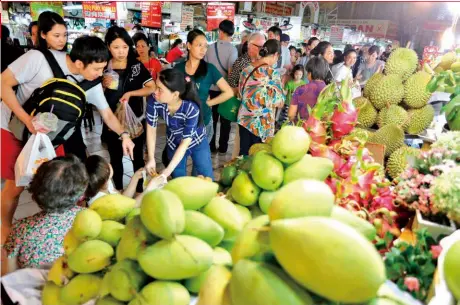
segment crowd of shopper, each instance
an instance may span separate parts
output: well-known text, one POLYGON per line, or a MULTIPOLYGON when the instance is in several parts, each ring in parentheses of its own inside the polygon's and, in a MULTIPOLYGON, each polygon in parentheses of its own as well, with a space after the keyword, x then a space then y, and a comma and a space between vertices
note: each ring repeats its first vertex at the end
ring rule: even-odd
MULTIPOLYGON (((298 48, 290 44, 290 37, 275 26, 264 32, 244 32, 241 44, 235 47, 231 42, 236 28, 230 20, 220 22, 217 42, 209 46, 205 33, 195 28, 188 33, 186 42, 177 39, 165 59, 174 67, 165 69, 157 58, 151 54, 150 41, 140 29, 132 38, 125 29, 114 25, 107 30, 104 41, 95 36, 82 36, 74 41, 71 51, 67 53, 67 26, 60 15, 46 11, 29 27, 33 49, 23 54, 12 50, 2 61, 1 145, 3 149, 1 175, 5 182, 1 193, 2 209, 2 246, 8 257, 20 268, 40 267, 53 261, 62 254, 62 241, 77 212, 105 194, 120 193, 133 198, 143 192, 143 172, 157 177, 151 180, 150 185, 158 185, 170 177, 187 176, 187 159, 192 158, 193 174, 214 178, 211 153, 227 153, 232 122, 220 112, 219 106, 236 98, 239 102, 235 122, 237 126, 233 155, 247 155, 251 145, 269 140, 281 124, 308 119, 308 109, 313 107, 321 90, 329 83, 346 79, 364 84, 372 75, 384 69, 384 61, 380 61, 378 46, 364 47, 358 52, 351 47, 336 56, 331 44, 313 37, 298 48), (100 114, 104 123, 101 139, 108 147, 110 162, 98 156, 88 156, 78 121, 62 145, 55 145, 57 157, 40 166, 29 187, 32 197, 43 211, 12 224, 13 216, 24 187, 16 186, 14 165, 27 139, 17 135, 11 128, 10 118, 15 116, 27 135, 38 133, 27 106, 32 95, 49 80, 56 76, 56 68, 61 70, 67 82, 82 86, 88 103, 92 104, 100 114), (165 123, 167 143, 163 151, 164 170, 157 174, 157 162, 155 158, 157 131, 160 118, 165 123), (115 114, 120 109, 130 108, 143 127, 143 131, 133 136, 115 114), (123 155, 128 155, 132 161, 135 173, 127 189, 123 190, 123 155), (84 89, 82 84, 88 82, 92 85, 84 89), (45 255, 35 249, 47 249, 45 255), (220 121, 220 133, 215 131, 220 121)), ((13 50, 8 29, 2 25, 2 49, 13 50)), ((64 111, 56 116, 67 116, 64 111)), ((7 257, 2 251, 2 262, 7 257)))

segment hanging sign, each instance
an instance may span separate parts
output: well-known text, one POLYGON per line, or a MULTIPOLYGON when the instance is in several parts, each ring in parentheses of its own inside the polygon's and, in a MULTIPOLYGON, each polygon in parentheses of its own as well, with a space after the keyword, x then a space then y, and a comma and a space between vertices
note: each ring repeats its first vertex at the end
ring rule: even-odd
POLYGON ((51 11, 56 13, 63 17, 64 15, 63 7, 62 6, 62 2, 53 2, 49 1, 51 2, 30 2, 30 9, 32 20, 34 21, 38 20, 39 15, 43 12, 46 11, 51 11))
POLYGON ((235 12, 235 8, 234 4, 218 3, 210 3, 207 7, 207 31, 211 31, 217 29, 218 29, 220 22, 227 19, 234 22, 235 12))
POLYGON ((283 5, 271 2, 266 2, 265 5, 265 13, 277 16, 292 16, 293 14, 294 9, 291 7, 286 5, 286 3, 283 5))
POLYGON ((82 2, 83 13, 83 17, 86 18, 90 18, 107 19, 116 20, 117 18, 117 13, 116 2, 110 2, 107 4, 100 4, 93 2, 82 2))
POLYGON ((171 14, 172 10, 172 3, 170 2, 159 2, 161 3, 161 7, 162 13, 171 14))
POLYGON ((180 26, 181 31, 185 31, 185 30, 187 27, 188 26, 193 29, 193 28, 194 8, 189 6, 183 6, 182 9, 181 21, 180 26))
POLYGON ((183 7, 181 2, 172 2, 171 5, 171 9, 170 18, 171 22, 175 22, 179 23, 181 22, 182 8, 183 7))
POLYGON ((143 26, 157 28, 161 28, 162 22, 162 6, 161 2, 142 2, 141 8, 142 12, 142 22, 141 22, 143 26))
POLYGON ((335 44, 341 44, 343 39, 344 33, 344 27, 342 26, 331 26, 330 43, 335 44))

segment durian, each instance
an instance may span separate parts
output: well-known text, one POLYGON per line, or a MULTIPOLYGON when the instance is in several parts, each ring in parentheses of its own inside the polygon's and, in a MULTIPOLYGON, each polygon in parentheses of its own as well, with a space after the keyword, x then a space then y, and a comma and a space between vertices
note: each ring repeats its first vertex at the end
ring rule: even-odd
POLYGON ((404 84, 404 104, 411 108, 420 108, 425 106, 429 100, 432 94, 425 88, 431 79, 431 75, 423 71, 420 71, 411 76, 404 84))
POLYGON ((410 119, 409 123, 405 130, 409 134, 415 135, 419 134, 429 127, 433 120, 435 112, 433 107, 431 105, 427 105, 422 108, 410 110, 408 112, 410 119))
POLYGON ((391 124, 383 127, 378 130, 373 134, 369 140, 369 142, 374 143, 381 144, 385 146, 385 156, 389 156, 396 150, 404 145, 404 133, 403 129, 399 126, 395 124, 391 124))
POLYGON ((399 106, 395 105, 392 105, 386 109, 382 118, 381 126, 380 127, 391 124, 395 124, 402 127, 404 130, 409 124, 409 119, 407 111, 403 108, 399 106))
POLYGON ((387 162, 386 169, 390 177, 393 179, 397 178, 402 173, 403 173, 408 163, 407 157, 412 156, 417 156, 420 152, 420 150, 412 147, 403 146, 392 153, 387 162))
POLYGON ((389 104, 393 104, 397 105, 402 101, 404 94, 404 87, 401 78, 397 75, 387 75, 382 78, 372 89, 370 92, 370 100, 374 107, 379 110, 383 108, 389 104))
POLYGON ((399 75, 403 81, 407 80, 414 72, 416 70, 418 62, 418 57, 415 51, 407 48, 397 48, 391 53, 385 65, 385 75, 399 75))
POLYGON ((376 121, 379 128, 383 127, 387 112, 389 108, 390 107, 383 107, 378 113, 376 121))
POLYGON ((372 105, 367 98, 362 97, 358 97, 353 100, 353 102, 358 111, 358 125, 362 127, 370 127, 374 125, 376 121, 377 116, 377 112, 376 110, 372 105))
POLYGON ((383 73, 375 73, 368 79, 364 87, 363 94, 364 97, 369 98, 370 94, 370 92, 379 82, 384 76, 383 73))

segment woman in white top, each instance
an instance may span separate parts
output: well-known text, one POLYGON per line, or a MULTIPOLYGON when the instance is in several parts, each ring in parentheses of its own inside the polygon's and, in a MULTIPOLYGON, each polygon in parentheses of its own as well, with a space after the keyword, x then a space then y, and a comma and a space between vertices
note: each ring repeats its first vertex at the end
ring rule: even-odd
POLYGON ((362 87, 366 84, 368 79, 374 74, 377 73, 382 72, 384 68, 385 62, 381 61, 382 60, 377 60, 380 52, 379 47, 374 45, 374 46, 370 47, 366 56, 366 62, 362 63, 359 68, 356 78, 360 83, 362 87))
POLYGON ((344 79, 349 78, 352 82, 353 78, 352 73, 352 68, 355 63, 357 58, 357 54, 356 50, 352 49, 348 49, 343 55, 343 61, 337 64, 332 67, 332 73, 334 78, 336 82, 341 83, 344 79))

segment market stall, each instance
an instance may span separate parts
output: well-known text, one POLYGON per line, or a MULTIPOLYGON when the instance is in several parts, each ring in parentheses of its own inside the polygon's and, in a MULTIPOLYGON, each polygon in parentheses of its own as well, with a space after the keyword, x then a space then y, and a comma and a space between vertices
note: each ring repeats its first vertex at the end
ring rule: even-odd
MULTIPOLYGON (((458 100, 458 54, 451 52, 438 60, 446 70, 445 74, 417 70, 418 59, 413 49, 399 48, 390 55, 384 75, 378 75, 380 82, 367 82, 363 97, 353 100, 347 79, 339 87, 334 82, 324 88, 307 121, 281 128, 270 141, 252 146, 248 156, 237 157, 226 165, 218 182, 202 177, 181 177, 157 186, 145 195, 139 208, 134 200, 117 194, 103 196, 78 214, 64 240, 64 255, 54 262, 49 271, 23 270, 2 279, 15 301, 27 297, 39 304, 82 304, 96 300, 96 304, 158 304, 165 305, 212 304, 253 305, 278 304, 331 304, 452 305, 460 298, 460 238, 458 228, 460 221, 459 189, 460 183, 460 135, 457 130, 434 135, 431 147, 419 149, 407 146, 406 135, 419 135, 432 127, 434 112, 429 102, 433 90, 453 90, 448 105, 458 100), (376 124, 378 130, 370 130, 376 124)), ((460 117, 447 115, 452 131, 460 117)))
MULTIPOLYGON (((206 177, 180 177, 152 187, 146 176, 144 183, 146 191, 140 203, 120 194, 110 194, 98 198, 86 209, 79 211, 64 238, 62 255, 44 269, 22 269, 3 277, 1 282, 10 298, 21 305, 121 305, 334 305, 343 304, 368 305, 459 305, 460 299, 460 49, 451 49, 441 52, 437 47, 427 47, 422 59, 410 48, 396 48, 388 58, 384 71, 374 74, 365 84, 362 97, 353 98, 350 79, 327 85, 320 93, 306 120, 287 123, 266 141, 252 146, 248 156, 240 156, 224 164, 218 182, 206 177)), ((126 8, 140 13, 140 23, 148 34, 157 35, 160 48, 166 50, 177 37, 185 41, 187 31, 195 26, 194 19, 206 20, 206 34, 210 43, 217 39, 216 29, 222 20, 229 19, 236 23, 235 44, 243 30, 266 31, 273 25, 280 25, 291 38, 291 44, 299 44, 312 35, 329 40, 336 46, 361 43, 364 38, 387 43, 398 34, 389 20, 338 21, 338 25, 304 27, 288 5, 265 4, 260 14, 238 15, 233 3, 208 3, 206 9, 170 3, 144 2, 126 8)), ((135 25, 130 20, 120 21, 116 3, 84 3, 78 8, 63 7, 63 14, 75 22, 69 30, 69 45, 80 35, 86 34, 103 36, 105 28, 116 21, 125 26, 135 25)))

